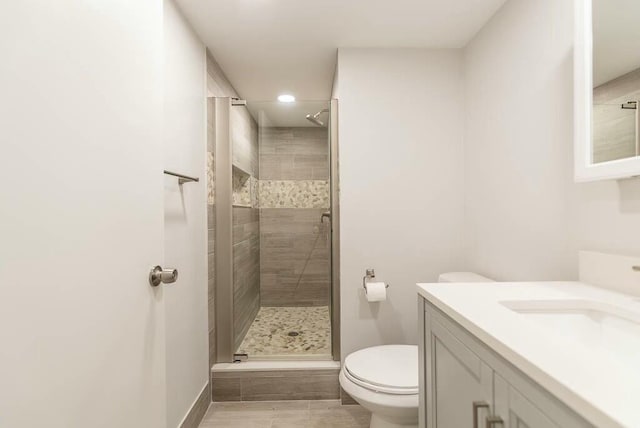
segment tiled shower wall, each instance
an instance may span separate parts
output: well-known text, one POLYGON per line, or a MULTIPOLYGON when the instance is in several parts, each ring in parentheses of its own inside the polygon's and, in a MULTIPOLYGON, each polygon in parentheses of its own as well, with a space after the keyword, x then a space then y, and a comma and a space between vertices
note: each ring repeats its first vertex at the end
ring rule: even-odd
POLYGON ((330 301, 330 225, 328 221, 321 223, 321 214, 329 209, 329 150, 327 129, 319 127, 261 128, 260 133, 260 296, 262 306, 327 306, 330 301))
POLYGON ((259 213, 258 209, 241 207, 233 207, 233 271, 234 293, 234 317, 235 349, 239 346, 260 309, 260 270, 259 213))

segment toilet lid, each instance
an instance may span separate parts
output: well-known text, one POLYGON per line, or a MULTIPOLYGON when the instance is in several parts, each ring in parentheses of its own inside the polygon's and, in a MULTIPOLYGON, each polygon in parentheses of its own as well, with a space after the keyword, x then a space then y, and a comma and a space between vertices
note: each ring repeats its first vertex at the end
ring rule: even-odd
POLYGON ((345 374, 355 383, 361 386, 375 391, 393 394, 418 394, 418 347, 413 345, 386 345, 367 348, 355 352, 347 356, 345 360, 345 374))

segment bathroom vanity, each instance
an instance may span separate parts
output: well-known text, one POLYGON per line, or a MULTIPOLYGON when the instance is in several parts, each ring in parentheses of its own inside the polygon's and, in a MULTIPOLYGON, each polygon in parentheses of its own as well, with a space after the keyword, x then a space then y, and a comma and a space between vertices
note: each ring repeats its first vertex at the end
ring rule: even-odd
POLYGON ((640 427, 640 412, 637 404, 640 391, 640 301, 630 295, 577 282, 418 284, 420 322, 420 426, 428 428, 487 427, 567 428, 580 427, 640 427))

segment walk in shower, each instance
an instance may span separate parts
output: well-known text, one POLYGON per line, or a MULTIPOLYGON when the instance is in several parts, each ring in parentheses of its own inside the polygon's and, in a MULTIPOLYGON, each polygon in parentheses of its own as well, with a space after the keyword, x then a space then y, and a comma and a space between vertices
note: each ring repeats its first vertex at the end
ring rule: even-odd
POLYGON ((312 101, 291 103, 243 101, 219 98, 209 105, 215 110, 211 115, 215 120, 215 267, 216 271, 215 292, 217 361, 245 359, 253 360, 268 359, 334 359, 332 346, 336 341, 331 328, 337 318, 332 302, 334 298, 332 283, 332 156, 330 134, 330 102, 312 101))

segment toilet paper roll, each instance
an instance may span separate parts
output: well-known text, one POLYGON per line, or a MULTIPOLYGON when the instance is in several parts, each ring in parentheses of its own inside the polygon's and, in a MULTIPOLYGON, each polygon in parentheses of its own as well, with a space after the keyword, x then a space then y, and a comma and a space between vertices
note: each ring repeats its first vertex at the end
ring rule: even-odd
POLYGON ((366 297, 369 302, 377 302, 386 300, 386 284, 383 282, 366 282, 365 285, 366 293, 366 297))

